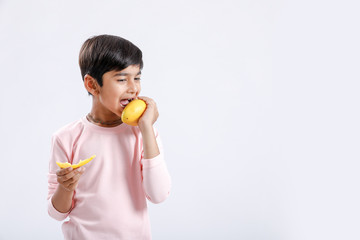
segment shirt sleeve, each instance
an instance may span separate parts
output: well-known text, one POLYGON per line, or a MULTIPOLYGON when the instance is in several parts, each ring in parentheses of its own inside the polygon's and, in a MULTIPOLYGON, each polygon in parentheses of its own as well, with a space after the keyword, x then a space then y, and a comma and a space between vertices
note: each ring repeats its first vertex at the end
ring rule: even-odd
MULTIPOLYGON (((61 162, 70 162, 68 154, 67 154, 65 149, 59 138, 55 135, 53 135, 52 138, 51 142, 50 159, 49 163, 48 184, 48 194, 47 198, 48 202, 48 214, 53 218, 59 221, 64 220, 69 214, 71 210, 69 212, 65 213, 60 212, 56 209, 55 208, 52 203, 52 197, 56 190, 58 185, 57 179, 56 172, 59 168, 56 163, 56 161, 61 162)), ((74 200, 73 200, 71 209, 73 208, 74 204, 74 200)))
POLYGON ((141 166, 143 179, 142 180, 143 188, 147 199, 153 203, 157 204, 163 202, 169 196, 171 187, 171 178, 167 169, 166 162, 165 164, 164 158, 163 147, 161 139, 158 133, 154 130, 155 132, 156 140, 159 148, 160 154, 153 158, 147 159, 143 158, 143 149, 141 156, 141 166))

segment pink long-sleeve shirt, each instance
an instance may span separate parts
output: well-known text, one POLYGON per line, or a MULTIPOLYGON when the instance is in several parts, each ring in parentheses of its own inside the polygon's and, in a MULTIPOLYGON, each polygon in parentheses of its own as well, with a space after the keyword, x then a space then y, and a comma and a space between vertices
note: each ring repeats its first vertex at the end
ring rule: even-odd
POLYGON ((50 155, 48 182, 48 212, 50 216, 59 221, 70 218, 62 224, 62 229, 65 239, 74 239, 78 240, 85 239, 117 239, 146 240, 151 239, 151 231, 146 199, 154 203, 161 203, 168 197, 171 187, 171 180, 164 158, 162 142, 156 129, 154 131, 160 154, 152 159, 143 159, 143 145, 141 132, 137 126, 131 126, 124 124, 109 128, 96 125, 88 121, 86 116, 61 128, 53 134, 50 155), (56 172, 59 168, 55 161, 68 162, 73 164, 90 157, 96 153, 96 158, 84 166, 85 170, 79 181, 73 197, 71 210, 67 213, 62 213, 56 210, 52 203, 52 197, 58 185, 56 172))

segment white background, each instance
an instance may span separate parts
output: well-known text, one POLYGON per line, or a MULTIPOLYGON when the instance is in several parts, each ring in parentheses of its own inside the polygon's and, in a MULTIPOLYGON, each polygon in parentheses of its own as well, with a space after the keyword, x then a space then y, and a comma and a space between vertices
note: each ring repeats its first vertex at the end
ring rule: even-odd
POLYGON ((171 1, 20 1, 1 0, 0 5, 0 108, 1 167, 0 182, 0 239, 62 239, 61 224, 48 216, 46 207, 47 177, 51 135, 60 127, 87 114, 91 108, 91 99, 84 88, 78 65, 78 53, 83 42, 92 35, 105 34, 119 35, 131 41, 143 51, 144 61, 141 95, 151 97, 157 102, 160 116, 155 126, 159 131, 164 144, 166 161, 173 183, 171 195, 163 204, 148 204, 154 240, 213 239, 278 240, 360 239, 359 153, 360 135, 359 92, 360 36, 359 32, 360 8, 358 1, 322 1, 318 0, 296 1, 277 0, 269 1, 195 1, 191 0, 171 1))

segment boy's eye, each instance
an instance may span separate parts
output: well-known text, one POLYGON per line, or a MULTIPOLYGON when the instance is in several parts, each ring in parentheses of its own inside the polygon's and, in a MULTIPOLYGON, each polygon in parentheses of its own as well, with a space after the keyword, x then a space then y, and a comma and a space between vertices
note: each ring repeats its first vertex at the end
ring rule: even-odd
MULTIPOLYGON (((116 80, 121 82, 123 81, 126 81, 128 79, 120 79, 116 80)), ((133 78, 136 80, 141 80, 141 78, 133 78)))

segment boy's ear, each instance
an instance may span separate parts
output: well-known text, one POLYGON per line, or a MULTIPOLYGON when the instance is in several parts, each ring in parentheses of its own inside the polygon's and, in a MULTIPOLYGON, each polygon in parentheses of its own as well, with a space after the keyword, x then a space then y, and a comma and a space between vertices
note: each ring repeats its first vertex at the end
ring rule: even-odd
POLYGON ((96 80, 88 74, 87 73, 84 77, 84 85, 88 92, 90 92, 94 97, 94 95, 98 95, 100 90, 99 87, 99 86, 96 80))

